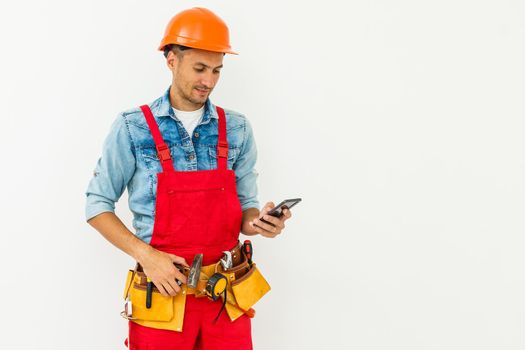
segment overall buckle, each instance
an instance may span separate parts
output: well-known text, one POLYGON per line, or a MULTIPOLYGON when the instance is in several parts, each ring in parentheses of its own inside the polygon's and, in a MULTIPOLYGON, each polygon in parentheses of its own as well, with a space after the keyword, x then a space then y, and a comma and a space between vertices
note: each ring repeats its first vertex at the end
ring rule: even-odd
POLYGON ((157 146, 156 147, 159 159, 163 162, 167 160, 170 160, 171 158, 170 150, 169 149, 165 143, 162 144, 157 146))
POLYGON ((219 157, 223 158, 227 158, 228 154, 228 143, 226 142, 218 142, 217 155, 219 157))

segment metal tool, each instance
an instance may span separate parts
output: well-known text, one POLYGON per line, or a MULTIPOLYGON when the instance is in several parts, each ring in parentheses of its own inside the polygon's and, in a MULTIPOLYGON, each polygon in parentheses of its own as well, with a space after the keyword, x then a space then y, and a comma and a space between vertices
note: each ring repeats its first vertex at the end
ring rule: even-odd
POLYGON ((220 259, 221 265, 222 265, 224 270, 228 270, 229 269, 233 266, 233 262, 232 255, 230 251, 225 251, 223 252, 224 256, 220 259))
POLYGON ((129 297, 129 295, 126 299, 125 305, 124 307, 124 311, 121 313, 123 317, 127 318, 131 318, 132 316, 132 303, 129 297))
POLYGON ((196 254, 189 272, 187 286, 190 288, 196 288, 200 277, 201 268, 202 266, 203 254, 196 254))

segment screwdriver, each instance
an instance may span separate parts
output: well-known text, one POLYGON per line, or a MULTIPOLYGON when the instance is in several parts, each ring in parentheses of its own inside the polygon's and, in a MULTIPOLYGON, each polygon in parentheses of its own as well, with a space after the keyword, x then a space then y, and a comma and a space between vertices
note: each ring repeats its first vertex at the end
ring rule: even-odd
POLYGON ((152 300, 152 295, 153 283, 149 277, 147 278, 147 282, 146 301, 146 308, 151 308, 152 300))
POLYGON ((249 240, 245 240, 243 244, 243 250, 245 254, 248 259, 248 262, 251 266, 252 262, 253 250, 251 241, 249 240))

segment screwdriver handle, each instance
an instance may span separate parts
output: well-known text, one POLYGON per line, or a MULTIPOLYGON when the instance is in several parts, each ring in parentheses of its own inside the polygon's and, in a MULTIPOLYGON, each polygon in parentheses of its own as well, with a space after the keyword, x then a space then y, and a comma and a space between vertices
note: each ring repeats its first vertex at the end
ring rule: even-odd
POLYGON ((243 244, 243 250, 247 258, 250 265, 252 264, 253 250, 252 244, 250 240, 245 240, 243 244))

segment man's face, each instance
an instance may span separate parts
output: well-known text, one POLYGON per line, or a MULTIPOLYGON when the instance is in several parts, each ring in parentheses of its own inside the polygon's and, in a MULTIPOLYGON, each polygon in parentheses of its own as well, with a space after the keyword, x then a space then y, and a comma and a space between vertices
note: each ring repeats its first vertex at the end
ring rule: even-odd
POLYGON ((199 108, 206 100, 213 90, 219 79, 224 55, 220 53, 196 49, 189 49, 184 52, 182 58, 178 58, 175 53, 170 52, 167 58, 167 64, 173 74, 173 80, 172 84, 175 88, 175 92, 184 105, 199 108))

